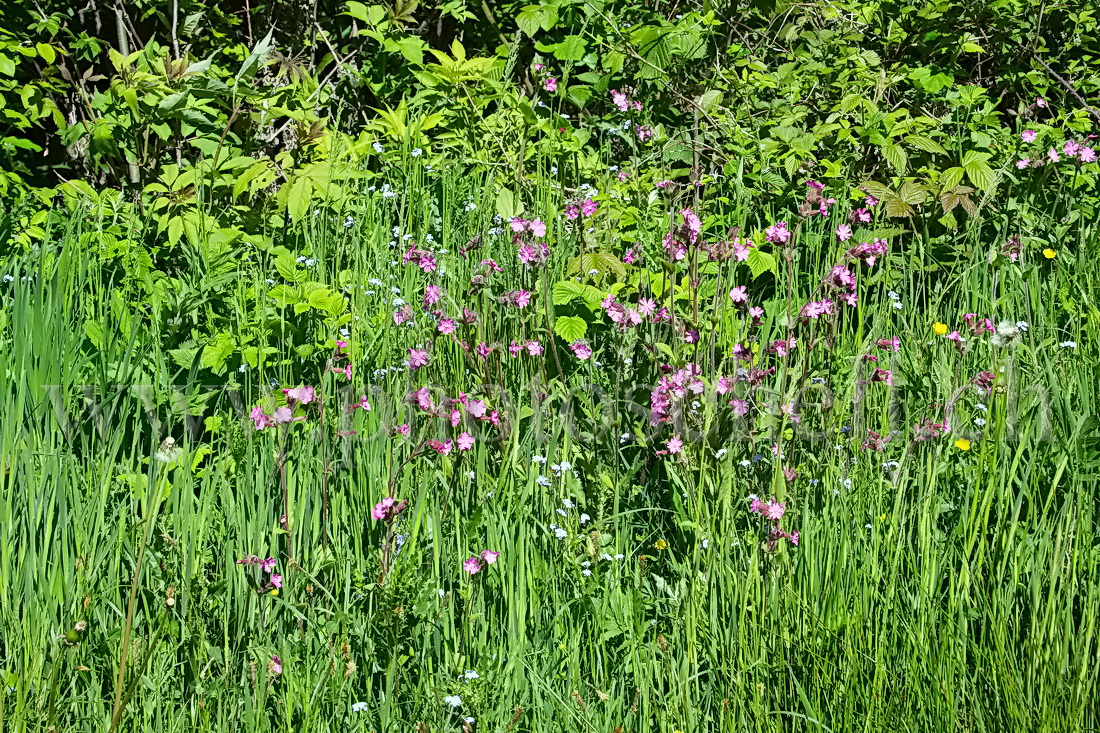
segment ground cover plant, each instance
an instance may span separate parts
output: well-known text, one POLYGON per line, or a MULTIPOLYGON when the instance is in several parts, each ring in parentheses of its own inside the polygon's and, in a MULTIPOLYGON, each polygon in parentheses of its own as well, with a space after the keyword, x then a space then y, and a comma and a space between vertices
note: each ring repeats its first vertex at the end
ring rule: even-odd
POLYGON ((4 730, 628 731, 1089 730, 1097 728, 1100 599, 1097 254, 1095 19, 1090 8, 1026 3, 804 6, 547 2, 267 5, 234 12, 190 2, 74 8, 18 4, 0 26, 0 366, 0 717, 4 730))

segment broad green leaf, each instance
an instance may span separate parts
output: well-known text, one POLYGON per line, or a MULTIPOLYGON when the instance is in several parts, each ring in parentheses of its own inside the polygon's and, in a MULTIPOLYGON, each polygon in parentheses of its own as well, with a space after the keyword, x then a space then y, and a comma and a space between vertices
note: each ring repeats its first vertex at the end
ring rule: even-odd
POLYGON ((561 316, 556 319, 554 325, 555 333, 567 341, 572 342, 583 338, 587 330, 587 324, 585 320, 579 317, 573 316, 561 316))

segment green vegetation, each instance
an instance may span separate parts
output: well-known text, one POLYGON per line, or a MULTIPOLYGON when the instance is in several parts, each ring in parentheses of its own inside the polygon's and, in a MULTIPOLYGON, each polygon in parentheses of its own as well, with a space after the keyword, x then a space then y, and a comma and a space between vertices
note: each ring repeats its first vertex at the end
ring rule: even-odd
POLYGON ((1100 486, 1097 156, 1100 33, 1091 7, 1020 2, 826 5, 584 2, 264 5, 233 11, 188 0, 74 8, 51 2, 6 7, 0 20, 0 727, 5 731, 955 731, 1079 731, 1099 728, 1100 486))

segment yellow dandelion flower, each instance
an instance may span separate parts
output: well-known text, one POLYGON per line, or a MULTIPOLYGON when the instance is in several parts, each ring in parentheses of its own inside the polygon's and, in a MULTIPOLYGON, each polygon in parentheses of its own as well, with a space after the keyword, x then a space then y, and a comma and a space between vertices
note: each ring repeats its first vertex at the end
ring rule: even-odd
POLYGON ((941 322, 936 322, 933 326, 934 332, 938 335, 945 335, 948 331, 948 326, 941 322))
POLYGON ((667 549, 668 543, 663 539, 659 539, 654 543, 654 547, 659 550, 667 549))
POLYGON ((1053 259, 1057 256, 1057 252, 1051 248, 1045 248, 1042 252, 1043 256, 1047 259, 1053 259))
POLYGON ((970 450, 971 446, 971 442, 967 439, 962 438, 955 441, 955 445, 959 450, 966 451, 970 450))

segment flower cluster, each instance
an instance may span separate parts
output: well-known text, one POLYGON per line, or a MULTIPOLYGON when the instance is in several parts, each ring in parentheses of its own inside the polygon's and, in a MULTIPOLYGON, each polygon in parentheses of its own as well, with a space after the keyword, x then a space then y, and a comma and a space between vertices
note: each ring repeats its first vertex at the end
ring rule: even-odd
POLYGON ((374 505, 371 514, 372 518, 376 521, 383 521, 387 523, 392 523, 399 515, 405 511, 408 505, 408 500, 403 500, 399 501, 392 497, 387 497, 374 505))
POLYGON ((260 594, 283 588, 283 580, 282 576, 274 571, 276 566, 276 560, 271 557, 262 559, 254 555, 249 555, 237 560, 235 564, 249 565, 259 567, 263 573, 267 575, 266 579, 260 578, 264 581, 257 587, 260 594))
POLYGON ((797 546, 799 542, 799 532, 789 533, 781 529, 781 521, 786 511, 786 503, 779 502, 773 497, 770 501, 763 502, 758 497, 752 496, 750 503, 750 511, 758 514, 770 523, 767 549, 771 551, 776 548, 780 540, 787 539, 793 546, 797 546))
POLYGON ((478 555, 472 556, 463 562, 463 570, 471 576, 475 575, 485 567, 495 564, 499 558, 500 554, 499 552, 488 550, 484 550, 478 555))

